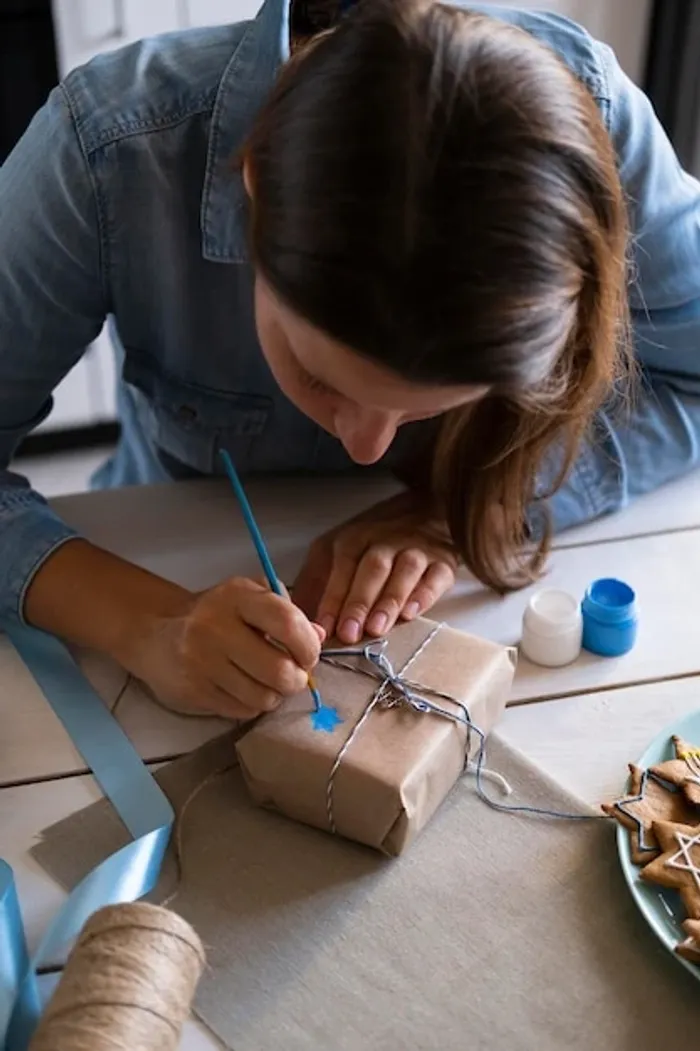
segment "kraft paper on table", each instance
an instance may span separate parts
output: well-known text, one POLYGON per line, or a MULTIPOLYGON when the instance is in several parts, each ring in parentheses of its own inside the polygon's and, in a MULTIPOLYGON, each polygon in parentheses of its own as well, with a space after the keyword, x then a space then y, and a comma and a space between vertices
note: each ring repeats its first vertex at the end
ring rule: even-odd
MULTIPOLYGON (((186 811, 181 830, 184 870, 172 906, 196 927, 206 947, 209 963, 196 1000, 196 1013, 227 1047, 239 1051, 603 1051, 664 1051, 697 1046, 700 1023, 700 986, 656 941, 631 902, 616 861, 614 829, 605 821, 569 822, 496 813, 477 798, 470 775, 461 780, 410 850, 397 860, 254 806, 235 763, 234 735, 226 735, 158 772, 158 779, 178 811, 195 786, 210 778, 186 811)), ((127 838, 108 804, 98 803, 48 829, 33 855, 67 888, 127 838)), ((515 801, 585 813, 590 812, 494 736, 488 747, 488 763, 512 782, 515 801)), ((163 874, 160 899, 174 889, 177 871, 171 858, 163 874)))
MULTIPOLYGON (((288 700, 281 708, 257 721, 237 745, 239 764, 254 801, 325 831, 332 825, 339 834, 396 856, 410 847, 462 773, 466 756, 474 757, 481 741, 477 733, 448 717, 417 712, 403 704, 387 708, 375 703, 364 722, 363 713, 373 702, 382 681, 357 670, 367 666, 366 660, 344 657, 344 667, 321 663, 315 678, 325 702, 335 707, 342 721, 331 734, 313 729, 308 691, 288 700)), ((423 618, 397 626, 388 637, 385 652, 396 674, 405 668, 405 679, 420 685, 419 692, 449 713, 465 717, 459 705, 431 691, 462 700, 472 723, 487 735, 503 715, 515 672, 515 651, 423 618)))

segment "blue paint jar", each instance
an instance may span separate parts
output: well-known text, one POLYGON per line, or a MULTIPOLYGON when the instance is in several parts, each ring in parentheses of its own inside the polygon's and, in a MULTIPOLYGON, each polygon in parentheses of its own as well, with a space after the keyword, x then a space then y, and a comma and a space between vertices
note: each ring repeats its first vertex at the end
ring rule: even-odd
POLYGON ((588 588, 582 603, 583 629, 583 648, 597 655, 607 657, 618 657, 627 653, 634 647, 637 635, 638 620, 635 591, 624 582, 611 578, 596 580, 588 588))

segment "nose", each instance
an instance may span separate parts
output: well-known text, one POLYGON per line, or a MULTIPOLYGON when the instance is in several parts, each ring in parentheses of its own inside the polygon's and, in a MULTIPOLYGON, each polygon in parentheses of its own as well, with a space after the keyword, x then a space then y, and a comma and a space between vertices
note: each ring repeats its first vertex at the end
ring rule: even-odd
POLYGON ((398 417, 393 414, 368 410, 359 410, 354 406, 336 414, 334 421, 335 432, 349 455, 354 462, 361 465, 370 465, 379 461, 389 448, 395 436, 398 425, 398 417))

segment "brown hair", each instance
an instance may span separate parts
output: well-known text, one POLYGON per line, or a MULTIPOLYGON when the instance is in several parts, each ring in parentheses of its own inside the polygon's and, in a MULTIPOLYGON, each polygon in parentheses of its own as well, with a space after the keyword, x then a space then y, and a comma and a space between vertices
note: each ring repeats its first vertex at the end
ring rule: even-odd
POLYGON ((479 402, 444 416, 433 454, 432 491, 467 567, 483 582, 501 591, 527 583, 539 573, 550 543, 546 517, 534 548, 526 548, 528 515, 564 482, 597 410, 628 371, 625 208, 613 148, 593 97, 553 51, 520 29, 484 15, 425 0, 368 0, 332 31, 321 36, 287 65, 254 128, 245 151, 256 190, 251 232, 254 261, 280 296, 299 314, 337 340, 418 384, 487 385, 490 392, 479 402), (537 493, 541 469, 550 456, 556 465, 549 494, 537 493))

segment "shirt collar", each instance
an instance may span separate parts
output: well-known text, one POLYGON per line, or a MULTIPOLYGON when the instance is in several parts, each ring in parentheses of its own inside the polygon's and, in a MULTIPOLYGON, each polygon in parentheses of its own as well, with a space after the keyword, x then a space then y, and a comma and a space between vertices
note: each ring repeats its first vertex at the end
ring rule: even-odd
POLYGON ((248 202, 242 176, 232 163, 234 156, 243 143, 262 104, 268 95, 279 70, 289 57, 289 0, 266 0, 254 21, 250 22, 236 48, 221 79, 213 111, 201 209, 202 251, 205 259, 215 262, 239 263, 248 261, 247 229, 248 202))

